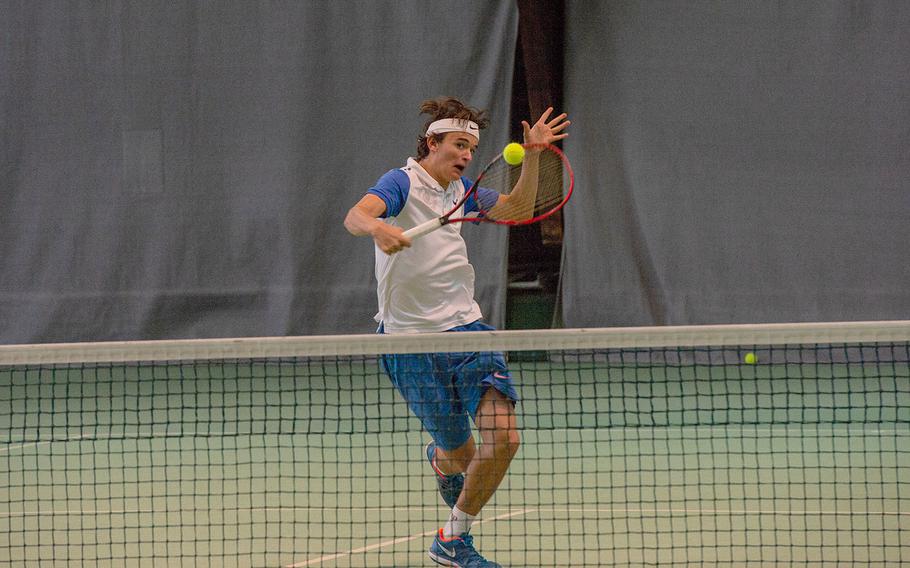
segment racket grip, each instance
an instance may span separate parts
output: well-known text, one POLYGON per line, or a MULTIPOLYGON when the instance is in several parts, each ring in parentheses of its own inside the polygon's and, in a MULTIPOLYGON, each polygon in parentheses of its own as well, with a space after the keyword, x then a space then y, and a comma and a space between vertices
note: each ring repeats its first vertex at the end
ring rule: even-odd
POLYGON ((442 226, 443 223, 441 218, 434 218, 405 231, 402 234, 407 237, 412 239, 417 238, 435 230, 442 226))

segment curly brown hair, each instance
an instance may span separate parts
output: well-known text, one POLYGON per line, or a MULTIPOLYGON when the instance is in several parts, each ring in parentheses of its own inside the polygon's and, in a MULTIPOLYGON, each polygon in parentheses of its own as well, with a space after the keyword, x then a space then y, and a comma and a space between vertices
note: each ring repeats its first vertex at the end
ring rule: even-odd
MULTIPOLYGON (((429 115, 431 117, 424 123, 423 132, 425 132, 431 123, 437 120, 452 118, 474 121, 481 130, 485 128, 490 124, 487 115, 487 111, 468 106, 454 97, 439 97, 422 101, 420 108, 420 113, 429 115)), ((417 154, 417 159, 421 160, 429 154, 428 137, 422 134, 418 137, 417 154)), ((435 140, 441 141, 446 133, 432 135, 435 140)))

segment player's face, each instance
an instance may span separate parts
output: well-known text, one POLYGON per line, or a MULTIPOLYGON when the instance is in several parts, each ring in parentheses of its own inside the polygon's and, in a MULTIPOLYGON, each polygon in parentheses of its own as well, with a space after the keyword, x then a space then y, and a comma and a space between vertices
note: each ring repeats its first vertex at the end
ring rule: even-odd
POLYGON ((448 182, 454 181, 463 175, 467 167, 473 158, 478 142, 477 138, 469 134, 460 132, 446 133, 441 142, 436 145, 435 152, 431 146, 434 164, 439 178, 443 178, 448 182))

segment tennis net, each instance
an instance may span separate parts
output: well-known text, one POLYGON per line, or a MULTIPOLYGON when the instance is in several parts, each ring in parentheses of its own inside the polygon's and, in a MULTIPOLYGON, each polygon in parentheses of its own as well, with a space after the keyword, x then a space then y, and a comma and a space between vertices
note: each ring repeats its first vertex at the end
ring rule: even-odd
POLYGON ((427 436, 382 371, 379 354, 504 350, 522 400, 517 407, 522 443, 504 481, 471 530, 480 552, 505 566, 893 566, 910 562, 910 322, 849 323, 565 330, 108 343, 0 347, 0 566, 424 566, 431 537, 448 516, 423 452, 427 436))

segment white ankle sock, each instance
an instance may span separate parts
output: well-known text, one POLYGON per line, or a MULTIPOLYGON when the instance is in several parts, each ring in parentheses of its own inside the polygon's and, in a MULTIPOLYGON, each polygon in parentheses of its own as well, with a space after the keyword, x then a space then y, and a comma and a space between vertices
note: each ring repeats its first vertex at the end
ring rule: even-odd
POLYGON ((443 538, 450 539, 469 532, 471 526, 476 516, 465 513, 456 506, 452 509, 449 519, 443 528, 443 538))

